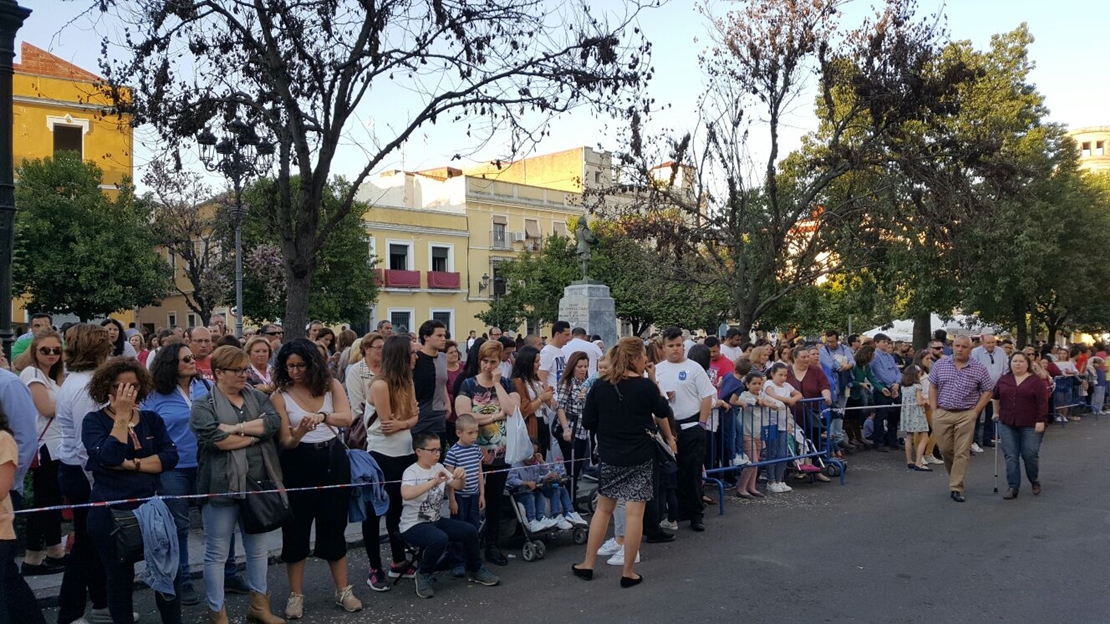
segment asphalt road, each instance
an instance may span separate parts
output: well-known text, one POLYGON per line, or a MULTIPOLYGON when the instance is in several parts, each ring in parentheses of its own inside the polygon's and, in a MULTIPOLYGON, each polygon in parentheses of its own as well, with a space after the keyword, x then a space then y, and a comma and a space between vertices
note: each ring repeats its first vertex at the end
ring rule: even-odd
MULTIPOLYGON (((851 458, 846 484, 795 484, 795 491, 752 502, 729 498, 726 516, 707 516, 708 531, 698 534, 684 526, 672 544, 645 545, 639 568, 646 582, 632 589, 618 588, 619 569, 601 565, 591 583, 572 578, 568 569, 583 553, 569 538, 554 540, 544 561, 524 563, 517 548, 508 551, 516 555, 505 568, 490 566, 504 580, 500 587, 486 588, 441 575, 434 599, 417 599, 411 581, 402 581, 388 593, 373 593, 365 585, 366 552, 361 548, 350 552, 349 566, 365 611, 348 615, 332 605, 333 588, 324 562, 309 562, 305 622, 440 623, 444 622, 517 623, 635 622, 976 623, 1110 623, 1110 470, 1105 451, 1110 440, 1110 421, 1087 420, 1049 429, 1041 454, 1042 495, 1033 497, 1026 484, 1017 500, 1005 501, 993 492, 993 456, 989 453, 972 458, 965 504, 950 502, 943 465, 934 473, 907 472, 901 453, 862 453, 851 458)), ((280 613, 288 593, 283 567, 272 566, 269 575, 276 613, 280 613)), ((145 623, 158 622, 150 590, 136 592, 136 608, 145 623)), ((228 604, 232 623, 245 621, 246 597, 234 596, 228 604)), ((186 609, 184 622, 205 622, 204 605, 186 609)), ((1004 472, 999 454, 1000 490, 1005 491, 1004 472)), ((46 619, 57 621, 52 609, 46 619)))

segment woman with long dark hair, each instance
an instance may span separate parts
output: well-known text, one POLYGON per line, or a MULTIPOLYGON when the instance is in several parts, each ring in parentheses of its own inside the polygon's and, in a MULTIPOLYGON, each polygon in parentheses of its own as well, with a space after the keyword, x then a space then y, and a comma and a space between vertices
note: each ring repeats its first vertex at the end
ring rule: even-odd
MULTIPOLYGON (((98 368, 89 381, 88 390, 92 400, 104 407, 85 415, 81 436, 89 458, 87 466, 94 476, 90 497, 91 502, 106 502, 148 498, 158 493, 161 472, 174 468, 178 460, 177 449, 166 430, 164 421, 154 412, 138 409, 153 387, 152 378, 146 368, 134 358, 113 358, 98 368)), ((97 506, 88 511, 88 535, 94 543, 104 569, 109 613, 114 624, 132 624, 135 618, 133 612, 134 563, 120 563, 113 510, 137 510, 141 502, 122 502, 107 506, 97 506)), ((181 608, 180 576, 174 575, 172 596, 159 591, 154 592, 155 602, 163 624, 180 624, 181 608)))
POLYGON ((642 339, 627 336, 621 339, 612 353, 609 372, 594 384, 586 400, 583 417, 584 425, 597 435, 600 465, 599 496, 597 510, 591 520, 589 538, 583 563, 572 566, 572 574, 587 581, 592 579, 597 557, 618 500, 625 500, 624 564, 620 583, 621 587, 633 587, 644 579, 634 571, 642 535, 646 502, 652 499, 655 467, 655 442, 649 432, 659 432, 672 451, 677 452, 677 445, 666 418, 671 411, 654 380, 654 365, 649 363, 642 339))
MULTIPOLYGON (((331 376, 326 361, 314 344, 304 339, 298 339, 284 344, 278 352, 273 375, 276 390, 272 396, 273 406, 282 419, 280 438, 285 451, 280 457, 286 486, 292 488, 350 484, 350 466, 337 429, 349 426, 352 418, 347 396, 341 384, 331 376)), ((290 619, 300 619, 304 614, 303 584, 306 560, 309 555, 312 529, 316 525, 314 556, 327 561, 335 584, 335 602, 349 613, 361 610, 362 606, 348 582, 345 532, 350 492, 344 488, 314 491, 290 492, 288 499, 294 517, 282 527, 283 541, 282 559, 287 565, 290 593, 284 615, 290 619)))
MULTIPOLYGON (((44 331, 35 334, 27 352, 30 364, 20 372, 20 380, 28 387, 37 412, 38 462, 31 469, 34 496, 33 507, 59 506, 63 500, 58 481, 58 449, 61 443, 61 431, 55 422, 57 394, 65 378, 61 335, 52 331, 44 331)), ((30 516, 26 525, 26 546, 21 571, 25 576, 60 573, 64 571, 65 551, 61 527, 61 511, 43 511, 30 516)))
MULTIPOLYGON (((64 354, 68 374, 57 395, 55 425, 59 430, 61 442, 58 447, 59 468, 58 476, 61 493, 72 504, 79 505, 89 503, 92 485, 84 471, 89 460, 81 435, 86 414, 99 410, 101 405, 89 395, 89 383, 95 370, 107 359, 113 348, 106 328, 93 324, 77 324, 66 330, 64 354)), ((88 508, 74 508, 73 513, 74 541, 68 557, 59 595, 58 624, 69 624, 83 617, 87 599, 92 601, 92 615, 108 620, 107 593, 101 560, 89 538, 88 527, 88 508)))
MULTIPOLYGON (((873 394, 875 388, 881 388, 882 384, 873 374, 870 365, 875 353, 874 344, 868 343, 860 347, 854 354, 856 365, 851 371, 853 379, 851 387, 850 395, 844 420, 846 432, 850 438, 849 443, 860 449, 870 448, 870 441, 865 439, 862 430, 862 425, 868 416, 871 410, 867 409, 873 404, 873 394)), ((885 447, 877 449, 886 452, 885 447)))
MULTIPOLYGON (((193 401, 205 397, 211 390, 198 374, 196 359, 189 347, 181 343, 173 343, 159 350, 152 363, 153 390, 142 404, 143 409, 157 413, 164 421, 167 431, 177 447, 179 459, 174 468, 164 471, 161 477, 162 493, 170 497, 165 501, 174 519, 181 553, 187 553, 190 524, 189 501, 172 497, 195 494, 198 462, 197 455, 198 443, 190 424, 193 401)), ((185 605, 196 605, 200 599, 190 579, 188 557, 180 557, 179 576, 182 580, 182 600, 185 605)))
POLYGON ((516 358, 513 364, 511 378, 517 393, 521 398, 520 410, 525 419, 529 437, 538 442, 541 454, 546 457, 547 451, 550 447, 551 434, 548 419, 548 410, 555 411, 554 387, 544 387, 539 378, 540 359, 538 350, 532 347, 522 347, 516 354, 516 358))
POLYGON ((116 319, 108 318, 99 324, 108 331, 109 340, 113 345, 113 351, 111 355, 116 356, 137 357, 135 350, 128 341, 122 323, 116 319))
POLYGON ((586 462, 581 460, 588 457, 589 449, 589 433, 582 424, 581 420, 586 398, 585 383, 588 377, 589 363, 588 354, 583 351, 573 352, 568 360, 562 377, 559 381, 557 391, 557 422, 553 428, 553 438, 558 441, 568 473, 571 477, 571 492, 572 501, 576 499, 578 482, 586 462), (577 461, 570 463, 572 458, 577 461))
MULTIPOLYGON (((367 345, 366 368, 374 373, 369 384, 364 410, 360 412, 366 423, 368 449, 383 472, 390 504, 386 519, 392 561, 387 574, 382 563, 380 544, 380 518, 371 505, 367 507, 367 517, 362 528, 370 564, 368 584, 374 591, 388 591, 392 586, 390 579, 414 576, 415 564, 407 559, 405 544, 400 535, 400 523, 403 503, 400 491, 400 481, 405 471, 416 459, 412 445, 411 428, 417 424, 418 414, 412 376, 413 362, 415 355, 408 337, 396 335, 383 340, 381 334, 373 333, 364 338, 363 345, 367 345)), ((354 369, 349 381, 359 378, 354 369)))
POLYGON ((502 496, 495 494, 502 492, 506 484, 508 465, 505 461, 506 430, 504 421, 517 410, 520 403, 520 396, 509 381, 501 376, 500 365, 504 347, 499 341, 489 341, 482 344, 474 358, 479 371, 475 376, 467 378, 461 383, 455 399, 457 415, 469 414, 476 418, 479 428, 477 442, 483 453, 483 470, 486 474, 486 491, 492 494, 486 498, 486 516, 495 520, 486 523, 484 528, 486 561, 498 565, 507 565, 508 559, 499 549, 500 524, 502 496))

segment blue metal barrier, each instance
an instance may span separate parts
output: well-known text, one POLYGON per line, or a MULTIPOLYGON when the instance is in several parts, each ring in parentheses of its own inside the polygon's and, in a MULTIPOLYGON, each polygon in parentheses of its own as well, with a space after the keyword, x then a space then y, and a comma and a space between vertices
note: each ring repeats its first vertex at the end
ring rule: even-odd
POLYGON ((723 515, 725 511, 724 501, 726 489, 725 476, 738 475, 745 468, 758 468, 780 463, 790 463, 809 458, 831 477, 839 477, 842 486, 844 482, 844 464, 832 455, 833 448, 827 434, 831 423, 831 412, 822 398, 800 400, 789 413, 788 432, 781 431, 779 425, 779 414, 776 410, 759 406, 752 408, 750 415, 744 418, 742 409, 735 407, 725 413, 718 410, 720 417, 716 431, 706 433, 711 436, 707 455, 706 481, 715 484, 718 490, 719 513, 723 515), (740 433, 758 432, 760 441, 760 460, 740 466, 732 466, 732 460, 744 447, 736 448, 736 440, 742 440, 740 433), (768 460, 763 448, 767 442, 773 441, 779 435, 790 435, 794 437, 794 449, 785 457, 768 460), (805 433, 800 443, 792 431, 800 431, 805 433), (744 428, 742 420, 747 420, 748 428, 744 428))

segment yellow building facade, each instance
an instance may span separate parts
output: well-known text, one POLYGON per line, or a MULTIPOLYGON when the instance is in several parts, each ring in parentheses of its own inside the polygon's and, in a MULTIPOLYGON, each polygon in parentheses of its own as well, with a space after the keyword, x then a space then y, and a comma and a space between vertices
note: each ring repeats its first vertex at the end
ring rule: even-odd
POLYGON ((1110 173, 1110 126, 1099 126, 1076 129, 1067 134, 1074 140, 1079 151, 1079 160, 1080 168, 1092 173, 1110 173))
MULTIPOLYGON (((370 326, 383 319, 414 330, 426 319, 443 320, 452 336, 464 339, 471 329, 480 334, 487 329, 474 316, 486 310, 493 299, 498 264, 511 259, 526 250, 538 251, 545 237, 555 234, 569 236, 568 223, 583 213, 580 200, 583 189, 610 184, 612 172, 610 155, 585 147, 503 164, 476 167, 465 172, 450 167, 421 172, 385 172, 366 182, 359 190, 358 199, 371 205, 365 221, 372 255, 377 259, 380 288, 377 304, 370 310, 370 326)), ((527 331, 523 328, 504 328, 507 334, 527 331)))
MULTIPOLYGON (((129 119, 110 112, 111 104, 96 86, 103 78, 23 41, 20 50, 19 63, 14 64, 13 87, 13 161, 17 168, 26 160, 50 157, 61 151, 79 151, 85 161, 92 161, 104 171, 102 189, 110 193, 126 178, 131 178, 133 171, 133 134, 129 119)), ((20 301, 14 304, 13 323, 27 323, 27 314, 20 301)), ((113 316, 126 324, 132 321, 134 315, 128 311, 113 316)))

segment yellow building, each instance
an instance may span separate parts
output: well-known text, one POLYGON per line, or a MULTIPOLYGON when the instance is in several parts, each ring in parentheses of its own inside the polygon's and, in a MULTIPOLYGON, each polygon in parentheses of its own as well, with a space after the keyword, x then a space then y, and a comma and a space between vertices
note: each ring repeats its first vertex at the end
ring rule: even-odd
MULTIPOLYGON (((120 117, 109 111, 111 103, 96 86, 103 78, 23 41, 20 50, 20 62, 14 65, 13 88, 13 161, 17 167, 25 160, 48 157, 62 151, 78 151, 85 160, 96 163, 104 172, 102 189, 109 192, 133 172, 133 134, 128 117, 120 117)), ((27 323, 27 315, 21 303, 17 302, 13 311, 13 323, 27 323)), ((127 324, 134 318, 131 312, 112 315, 127 324)))
MULTIPOLYGON (((465 173, 452 167, 419 172, 385 172, 366 182, 359 191, 358 199, 372 205, 365 219, 372 252, 378 260, 381 290, 370 316, 370 325, 389 319, 395 328, 402 325, 415 330, 425 319, 443 320, 452 336, 464 339, 471 329, 481 334, 486 329, 474 316, 486 310, 493 299, 497 265, 526 250, 538 250, 544 238, 553 234, 568 235, 568 222, 583 213, 579 200, 583 189, 610 184, 612 172, 610 155, 585 147, 503 164, 477 167, 465 173)), ((524 332, 525 328, 505 328, 506 334, 524 332)))
POLYGON ((1076 129, 1067 133, 1075 141, 1079 152, 1079 164, 1080 168, 1092 173, 1110 173, 1110 126, 1099 126, 1076 129))

